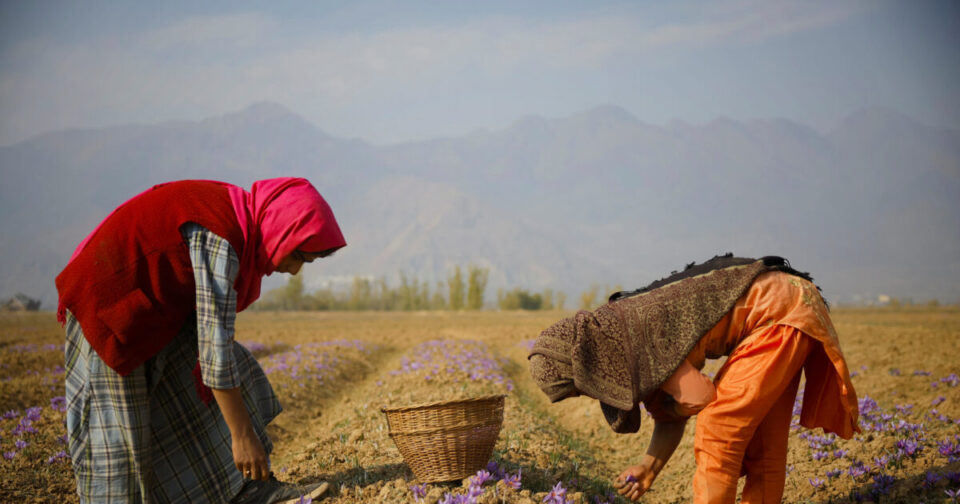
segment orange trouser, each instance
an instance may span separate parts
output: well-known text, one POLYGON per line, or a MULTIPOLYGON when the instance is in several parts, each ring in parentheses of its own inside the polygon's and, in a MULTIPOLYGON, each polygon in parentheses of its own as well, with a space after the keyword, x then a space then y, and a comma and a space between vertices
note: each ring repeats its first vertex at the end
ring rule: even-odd
POLYGON ((795 328, 781 325, 774 325, 756 330, 737 347, 719 372, 716 380, 717 398, 697 415, 694 449, 697 468, 693 483, 695 503, 735 503, 739 476, 747 475, 742 495, 742 503, 780 503, 783 492, 790 420, 803 364, 816 341, 795 328))

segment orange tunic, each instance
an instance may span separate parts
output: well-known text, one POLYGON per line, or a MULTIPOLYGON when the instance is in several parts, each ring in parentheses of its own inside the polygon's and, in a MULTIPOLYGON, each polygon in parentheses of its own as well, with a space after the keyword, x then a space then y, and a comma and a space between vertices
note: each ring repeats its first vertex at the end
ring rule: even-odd
MULTIPOLYGON (((808 428, 820 427, 847 440, 857 431, 858 403, 846 363, 839 345, 837 334, 817 288, 807 280, 780 272, 768 272, 758 276, 746 294, 738 300, 733 309, 701 339, 686 359, 697 369, 702 369, 706 358, 714 359, 730 355, 738 345, 746 344, 751 337, 759 334, 759 329, 775 325, 785 325, 795 328, 821 344, 813 347, 803 366, 806 381, 800 424, 808 428)), ((717 375, 717 381, 727 369, 723 368, 717 375)))

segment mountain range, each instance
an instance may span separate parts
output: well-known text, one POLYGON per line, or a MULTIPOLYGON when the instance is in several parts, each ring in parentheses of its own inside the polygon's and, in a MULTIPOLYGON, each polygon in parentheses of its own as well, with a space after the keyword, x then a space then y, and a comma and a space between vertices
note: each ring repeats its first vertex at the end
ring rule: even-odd
MULTIPOLYGON (((498 288, 552 289, 567 292, 569 308, 590 285, 638 287, 693 262, 730 251, 743 256, 783 255, 798 269, 811 272, 829 300, 848 302, 871 300, 880 294, 916 300, 960 301, 960 132, 923 124, 895 111, 879 108, 856 111, 825 133, 785 119, 739 120, 720 118, 706 124, 649 125, 620 107, 605 105, 564 118, 523 117, 501 130, 385 146, 330 136, 280 104, 258 103, 238 112, 203 120, 51 132, 0 150, 0 298, 23 292, 52 306, 57 298, 53 281, 79 241, 118 204, 153 184, 185 178, 222 180, 248 187, 253 180, 281 176, 303 176, 311 180, 334 208, 349 245, 343 252, 304 269, 307 288, 348 283, 355 276, 396 278, 400 271, 436 286, 457 266, 478 265, 489 269, 488 303, 498 288)), ((266 287, 282 285, 284 278, 269 278, 266 287)))

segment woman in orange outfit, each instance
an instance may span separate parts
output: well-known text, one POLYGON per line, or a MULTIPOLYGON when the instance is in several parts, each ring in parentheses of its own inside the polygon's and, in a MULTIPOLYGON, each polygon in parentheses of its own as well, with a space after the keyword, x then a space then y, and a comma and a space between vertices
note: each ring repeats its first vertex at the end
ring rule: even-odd
POLYGON ((789 425, 802 370, 806 380, 800 424, 808 428, 820 427, 848 440, 857 429, 857 397, 826 306, 809 275, 793 270, 785 260, 774 256, 755 260, 726 255, 689 268, 634 292, 615 294, 608 303, 593 312, 582 311, 547 328, 536 341, 529 358, 533 378, 553 402, 582 393, 599 400, 607 421, 616 432, 638 432, 641 418, 641 401, 656 422, 647 452, 640 464, 626 468, 614 483, 620 494, 635 501, 649 489, 681 440, 687 419, 696 413, 694 499, 697 503, 734 503, 739 477, 747 476, 741 499, 743 503, 780 502, 783 493, 789 425), (729 357, 713 381, 699 372, 707 358, 729 357))

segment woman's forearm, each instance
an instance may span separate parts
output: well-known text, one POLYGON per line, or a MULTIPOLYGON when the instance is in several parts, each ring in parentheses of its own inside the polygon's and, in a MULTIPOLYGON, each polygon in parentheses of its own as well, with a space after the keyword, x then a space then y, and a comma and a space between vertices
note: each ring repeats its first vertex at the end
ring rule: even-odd
POLYGON ((686 419, 674 422, 656 422, 654 428, 650 443, 645 456, 644 464, 650 467, 657 475, 661 470, 674 453, 682 438, 684 433, 686 423, 686 419))
POLYGON ((241 390, 239 387, 230 389, 212 389, 214 397, 230 430, 232 437, 236 438, 242 435, 253 433, 253 429, 249 414, 243 401, 241 390))

